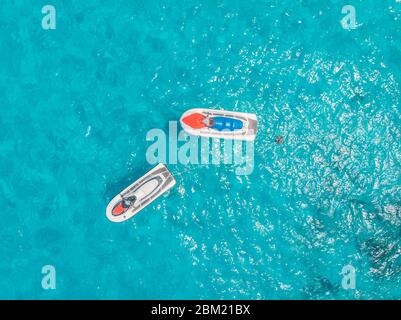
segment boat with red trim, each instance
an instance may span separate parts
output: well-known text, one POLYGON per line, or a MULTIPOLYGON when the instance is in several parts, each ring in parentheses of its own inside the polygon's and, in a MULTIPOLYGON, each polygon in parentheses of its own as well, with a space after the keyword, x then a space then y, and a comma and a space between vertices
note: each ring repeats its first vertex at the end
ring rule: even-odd
POLYGON ((180 121, 183 128, 186 132, 193 135, 206 137, 243 140, 251 141, 255 139, 258 125, 257 118, 255 114, 222 110, 196 108, 186 111, 181 117, 180 121))
POLYGON ((112 199, 108 205, 106 211, 107 218, 113 222, 122 222, 129 219, 175 185, 176 181, 164 164, 158 164, 158 165, 124 190, 112 199))

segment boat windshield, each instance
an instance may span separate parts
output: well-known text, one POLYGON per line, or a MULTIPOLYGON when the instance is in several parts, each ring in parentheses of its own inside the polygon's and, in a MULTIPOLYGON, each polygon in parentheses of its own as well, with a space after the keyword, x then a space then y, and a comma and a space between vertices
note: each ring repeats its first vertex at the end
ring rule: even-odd
POLYGON ((135 202, 136 198, 136 196, 134 195, 123 199, 123 203, 122 203, 124 208, 128 208, 135 202))
POLYGON ((214 125, 214 121, 213 118, 205 118, 203 121, 204 124, 208 127, 212 127, 214 125))

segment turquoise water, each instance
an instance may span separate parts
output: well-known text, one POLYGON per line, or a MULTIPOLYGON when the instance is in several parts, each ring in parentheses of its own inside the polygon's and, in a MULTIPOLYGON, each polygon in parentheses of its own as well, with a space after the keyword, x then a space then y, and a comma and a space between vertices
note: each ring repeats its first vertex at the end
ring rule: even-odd
POLYGON ((0 2, 0 96, 1 100, 0 135, 0 298, 86 298, 105 299, 150 298, 313 299, 346 299, 401 298, 401 148, 400 92, 401 70, 401 1, 395 1, 242 0, 218 1, 106 1, 51 0, 57 11, 57 30, 43 30, 41 8, 49 2, 17 0, 0 2), (147 148, 146 133, 153 128, 168 129, 168 121, 177 120, 184 111, 192 107, 219 108, 256 113, 259 120, 259 130, 255 145, 255 166, 252 175, 238 176, 232 165, 197 165, 167 164, 177 181, 176 187, 125 224, 113 224, 105 217, 105 206, 118 191, 153 167, 145 158, 147 148), (355 5, 358 26, 353 30, 343 30, 341 8, 346 4, 355 5), (43 290, 41 268, 50 264, 57 268, 56 290, 43 290), (341 285, 341 269, 350 264, 356 268, 356 290, 345 290, 341 285), (283 144, 274 143, 277 136, 284 136, 283 144))

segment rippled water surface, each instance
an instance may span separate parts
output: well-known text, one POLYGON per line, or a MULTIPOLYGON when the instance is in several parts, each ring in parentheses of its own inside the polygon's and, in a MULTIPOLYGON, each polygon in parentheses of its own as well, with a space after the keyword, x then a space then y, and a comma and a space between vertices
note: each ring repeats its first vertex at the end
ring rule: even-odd
POLYGON ((400 0, 366 1, 275 0, 185 1, 94 1, 50 1, 57 9, 57 30, 42 30, 41 2, 16 0, 0 2, 0 91, 1 105, 0 126, 0 298, 123 298, 341 299, 400 298, 401 262, 401 122, 400 118, 401 4, 400 0), (145 134, 152 128, 168 129, 168 121, 177 120, 184 111, 192 107, 219 108, 255 113, 259 120, 253 174, 246 176, 237 176, 233 165, 168 165, 177 180, 176 187, 125 224, 113 224, 105 218, 105 206, 118 191, 152 168, 144 156, 149 145, 145 134), (45 291, 41 286, 41 267, 54 264, 57 272, 57 289, 45 291), (342 8, 346 3, 356 7, 357 29, 347 31, 341 27, 342 8), (356 268, 356 290, 343 290, 341 271, 346 264, 356 268), (284 137, 281 144, 275 143, 278 136, 284 137))

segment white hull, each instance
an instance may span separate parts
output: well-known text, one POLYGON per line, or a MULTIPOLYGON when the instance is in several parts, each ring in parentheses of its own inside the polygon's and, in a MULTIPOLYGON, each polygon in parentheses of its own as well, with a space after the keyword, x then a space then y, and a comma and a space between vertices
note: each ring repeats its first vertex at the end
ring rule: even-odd
POLYGON ((186 111, 180 118, 180 122, 184 130, 191 135, 215 138, 231 139, 252 141, 255 139, 257 131, 257 118, 255 114, 221 110, 206 109, 200 108, 194 108, 186 111), (207 127, 199 129, 195 129, 189 126, 182 121, 182 119, 194 113, 198 113, 203 115, 207 117, 213 117, 220 116, 233 118, 239 120, 243 123, 243 127, 239 130, 229 131, 225 130, 221 131, 207 127))
POLYGON ((109 220, 113 222, 123 222, 129 219, 175 185, 176 181, 163 163, 158 165, 132 184, 111 200, 106 209, 106 215, 109 220), (129 196, 135 196, 136 199, 131 207, 120 215, 114 215, 113 210, 123 199, 129 196))

